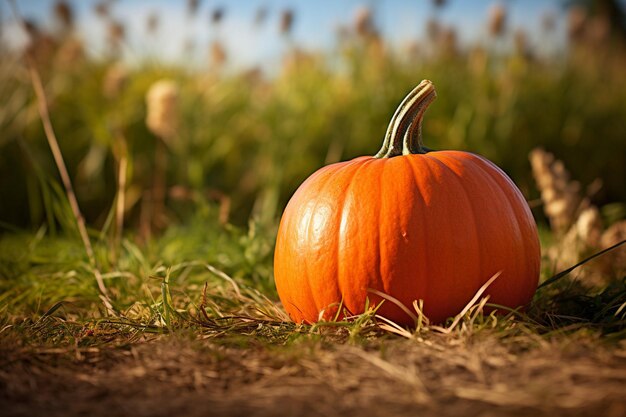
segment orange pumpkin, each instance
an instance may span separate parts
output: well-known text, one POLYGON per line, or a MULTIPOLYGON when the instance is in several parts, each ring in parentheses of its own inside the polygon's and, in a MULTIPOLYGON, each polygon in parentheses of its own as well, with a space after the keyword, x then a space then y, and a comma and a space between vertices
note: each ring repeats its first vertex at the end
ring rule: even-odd
MULTIPOLYGON (((411 309, 414 300, 424 300, 424 313, 431 321, 440 322, 459 313, 481 287, 496 273, 502 273, 486 291, 492 303, 514 308, 525 305, 531 300, 539 281, 540 250, 536 225, 524 198, 510 178, 490 161, 472 153, 457 151, 432 151, 422 146, 421 125, 423 114, 436 95, 433 84, 425 79, 406 97, 392 118, 381 150, 375 157, 362 157, 324 167, 313 174, 296 191, 285 209, 278 232, 274 262, 276 287, 284 307, 295 322, 310 322, 333 318, 339 306, 353 314, 363 313, 367 297, 372 306, 383 299, 368 290, 373 289, 393 297, 411 309)), ((400 324, 412 324, 411 317, 391 302, 385 301, 377 313, 400 324)))

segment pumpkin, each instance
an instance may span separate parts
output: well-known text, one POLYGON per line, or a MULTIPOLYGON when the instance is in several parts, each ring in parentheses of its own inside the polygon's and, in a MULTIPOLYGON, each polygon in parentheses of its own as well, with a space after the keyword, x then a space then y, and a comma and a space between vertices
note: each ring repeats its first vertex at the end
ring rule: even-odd
MULTIPOLYGON (((427 107, 436 96, 433 84, 425 79, 403 100, 390 122, 381 150, 373 157, 367 156, 326 166, 314 173, 300 186, 287 204, 280 223, 275 250, 274 266, 276 287, 283 306, 294 321, 311 323, 324 319, 362 313, 366 307, 381 304, 386 293, 412 310, 413 300, 423 300, 423 313, 433 322, 440 322, 459 313, 489 279, 500 271, 499 277, 486 289, 492 303, 512 308, 527 305, 539 284, 540 249, 536 225, 525 199, 510 178, 493 163, 473 153, 452 150, 433 151, 423 146, 421 135, 422 118, 427 107)), ((399 324, 408 325, 414 323, 412 317, 392 302, 384 301, 376 313, 399 324)))

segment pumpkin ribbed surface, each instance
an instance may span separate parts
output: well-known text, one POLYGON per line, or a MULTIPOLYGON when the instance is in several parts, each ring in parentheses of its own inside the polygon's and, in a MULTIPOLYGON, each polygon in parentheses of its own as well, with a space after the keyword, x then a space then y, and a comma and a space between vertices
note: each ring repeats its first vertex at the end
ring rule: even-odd
MULTIPOLYGON (((373 289, 392 296, 411 309, 414 300, 424 300, 424 312, 431 321, 440 322, 459 313, 481 287, 496 273, 502 273, 487 290, 491 302, 513 308, 527 304, 536 290, 539 274, 540 249, 535 222, 521 193, 505 173, 492 163, 475 154, 458 151, 434 151, 381 158, 364 157, 323 167, 306 180, 293 195, 284 212, 278 232, 274 261, 276 286, 284 307, 295 322, 316 322, 319 318, 332 319, 340 304, 351 314, 363 313, 368 297, 371 305, 381 302, 381 298, 368 290, 373 289)), ((398 323, 411 324, 411 317, 389 301, 385 301, 377 313, 398 323)))

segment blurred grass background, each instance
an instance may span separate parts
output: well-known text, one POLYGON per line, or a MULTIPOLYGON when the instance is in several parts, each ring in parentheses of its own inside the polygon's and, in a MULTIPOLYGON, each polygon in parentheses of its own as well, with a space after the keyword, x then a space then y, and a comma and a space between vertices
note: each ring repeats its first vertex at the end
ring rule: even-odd
MULTIPOLYGON (((146 221, 159 231, 173 223, 183 223, 202 210, 215 211, 222 222, 245 225, 251 217, 263 225, 275 225, 289 197, 303 180, 322 165, 377 152, 389 119, 402 97, 422 79, 431 79, 438 89, 438 99, 427 112, 424 134, 427 146, 436 149, 459 149, 482 154, 503 168, 515 181, 532 204, 538 221, 545 223, 527 156, 538 145, 554 153, 583 185, 591 185, 589 193, 609 224, 624 217, 626 196, 626 42, 623 2, 601 0, 556 3, 556 14, 546 13, 540 24, 528 25, 541 34, 511 26, 507 8, 515 3, 494 3, 483 18, 486 36, 472 44, 458 38, 455 27, 437 18, 450 2, 435 1, 422 36, 400 47, 387 41, 379 29, 375 7, 359 7, 338 26, 333 49, 313 50, 300 44, 290 35, 298 21, 297 7, 267 10, 261 2, 253 24, 274 24, 262 16, 274 13, 283 51, 270 71, 260 66, 234 69, 227 64, 232 56, 217 36, 203 50, 208 55, 204 65, 186 65, 185 60, 162 62, 154 56, 130 63, 123 55, 129 29, 113 16, 124 1, 94 3, 93 13, 107 25, 104 53, 90 54, 76 26, 72 2, 50 3, 51 27, 28 19, 26 30, 31 39, 25 50, 34 56, 48 96, 51 117, 83 211, 89 225, 101 231, 111 221, 119 187, 120 162, 125 161, 124 214, 126 225, 137 230, 146 221), (167 134, 147 126, 150 86, 167 79, 173 103, 162 121, 167 134), (560 46, 550 54, 539 53, 543 42, 560 46)), ((21 54, 3 35, 0 64, 0 215, 3 228, 36 229, 43 223, 52 234, 59 228, 74 228, 65 212, 65 199, 36 109, 36 100, 21 54)), ((190 1, 179 5, 216 28, 230 17, 228 6, 190 1)), ((147 13, 145 37, 156 36, 167 17, 147 13)), ((3 7, 5 26, 12 18, 8 7, 3 7)))
MULTIPOLYGON (((207 25, 212 36, 195 39, 196 47, 183 42, 172 60, 172 51, 158 49, 170 33, 170 15, 152 13, 148 3, 128 0, 15 2, 26 20, 20 29, 7 2, 0 3, 0 328, 34 315, 34 322, 60 312, 78 323, 119 314, 125 321, 119 325, 159 331, 206 321, 215 324, 229 317, 285 319, 276 301, 272 262, 276 228, 286 202, 303 180, 325 164, 376 153, 397 104, 422 79, 432 79, 439 94, 425 116, 425 146, 480 153, 502 167, 518 184, 533 210, 542 240, 542 281, 592 254, 626 240, 626 25, 623 0, 555 1, 539 20, 518 26, 529 15, 513 16, 519 5, 544 3, 427 1, 427 17, 413 31, 421 34, 399 41, 380 13, 404 2, 371 1, 337 16, 340 22, 325 48, 304 41, 297 25, 306 23, 303 2, 244 3, 256 9, 247 25, 266 25, 276 44, 266 61, 242 65, 230 39, 240 35, 229 31, 228 20, 238 18, 239 8, 209 1, 159 2, 186 10, 182 23, 207 25), (79 229, 43 129, 26 57, 30 57, 42 79, 53 126, 87 224, 89 240, 79 229), (482 4, 478 24, 483 36, 462 37, 468 26, 456 26, 445 12, 456 4, 482 4), (106 29, 95 49, 85 27, 97 22, 106 29)), ((578 269, 569 277, 538 291, 525 317, 548 333, 563 326, 587 326, 623 335, 626 314, 626 258, 622 247, 578 269)), ((323 35, 304 30, 304 38, 323 35)), ((351 324, 358 334, 362 318, 351 324)), ((279 336, 290 338, 290 326, 279 336)))

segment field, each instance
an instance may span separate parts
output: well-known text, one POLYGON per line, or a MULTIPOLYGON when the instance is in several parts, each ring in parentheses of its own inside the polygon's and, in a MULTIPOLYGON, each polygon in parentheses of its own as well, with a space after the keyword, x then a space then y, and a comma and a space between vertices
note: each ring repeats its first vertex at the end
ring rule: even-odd
MULTIPOLYGON (((494 30, 488 42, 462 48, 447 28, 432 28, 429 39, 401 50, 390 47, 363 13, 339 34, 335 51, 309 51, 291 42, 285 13, 281 22, 286 51, 277 70, 269 73, 257 68, 236 71, 228 68, 228 53, 213 43, 208 68, 195 69, 148 60, 128 66, 115 51, 126 39, 107 10, 101 16, 112 25, 109 54, 91 57, 70 30, 51 33, 26 25, 33 42, 24 53, 0 48, 0 409, 5 416, 60 415, 306 415, 400 415, 626 416, 626 181, 626 40, 593 29, 591 13, 570 36, 566 49, 549 57, 536 53, 521 34, 494 30), (273 259, 278 222, 289 197, 309 175, 324 165, 377 152, 391 115, 403 96, 423 79, 433 80, 439 95, 424 117, 424 137, 428 148, 474 151, 497 163, 518 184, 538 223, 542 248, 540 287, 527 308, 495 310, 480 293, 459 315, 439 324, 422 317, 409 329, 382 320, 374 308, 349 318, 301 325, 290 322, 274 286, 273 259)), ((554 31, 546 24, 544 38, 549 41, 554 31)))

